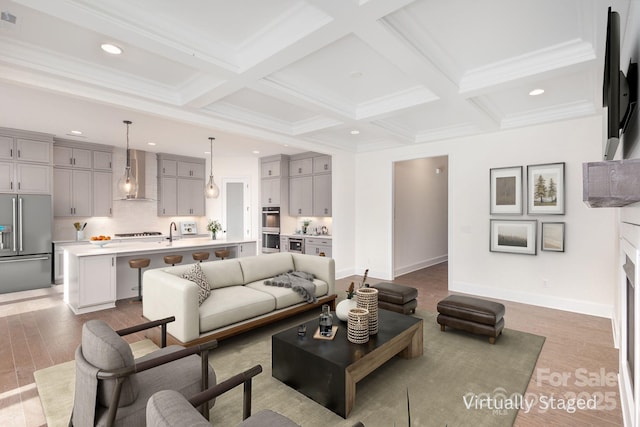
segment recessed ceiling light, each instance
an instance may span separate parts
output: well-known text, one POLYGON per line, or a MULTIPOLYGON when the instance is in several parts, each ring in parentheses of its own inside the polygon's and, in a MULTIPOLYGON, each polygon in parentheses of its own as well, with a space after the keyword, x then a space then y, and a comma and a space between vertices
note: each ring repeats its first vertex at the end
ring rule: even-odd
POLYGON ((74 135, 82 135, 82 131, 76 130, 71 130, 70 133, 74 135))
POLYGON ((156 143, 154 142, 148 142, 147 145, 152 146, 156 146, 156 143))
POLYGON ((120 55, 123 51, 121 48, 113 44, 109 43, 102 43, 101 46, 102 50, 110 54, 115 55, 120 55))
POLYGON ((531 90, 529 93, 530 96, 537 96, 543 94, 545 92, 544 89, 538 88, 537 89, 531 90))
POLYGON ((211 154, 211 152, 209 151, 205 151, 204 154, 211 154))
POLYGON ((255 154, 260 154, 260 151, 256 150, 253 150, 252 153, 255 154))
POLYGON ((359 130, 355 129, 353 130, 351 130, 350 133, 352 135, 357 135, 361 132, 359 130))

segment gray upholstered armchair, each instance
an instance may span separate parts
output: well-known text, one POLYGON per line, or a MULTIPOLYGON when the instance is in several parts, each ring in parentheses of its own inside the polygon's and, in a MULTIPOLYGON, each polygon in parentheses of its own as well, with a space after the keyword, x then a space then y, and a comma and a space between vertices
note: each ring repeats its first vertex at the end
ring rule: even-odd
MULTIPOLYGON (((90 320, 82 326, 82 343, 75 352, 76 376, 74 406, 70 424, 77 427, 92 426, 144 426, 147 400, 157 391, 171 389, 185 396, 190 397, 207 388, 210 380, 215 385, 215 373, 208 363, 208 350, 217 347, 215 341, 186 349, 180 346, 166 346, 166 324, 174 319, 168 318, 121 330, 116 332, 102 320, 90 320), (158 326, 162 328, 162 348, 141 358, 134 360, 130 346, 121 336, 158 326)), ((208 415, 211 401, 201 407, 202 413, 208 415)))
POLYGON ((251 383, 254 376, 262 372, 262 368, 259 364, 250 369, 234 376, 194 396, 188 400, 182 395, 172 390, 161 391, 153 395, 148 401, 146 411, 147 427, 211 427, 211 425, 195 408, 244 383, 243 408, 243 420, 237 427, 301 427, 284 416, 269 410, 262 410, 251 416, 251 383))
MULTIPOLYGON (((211 425, 195 408, 242 384, 244 385, 242 422, 237 427, 301 427, 288 418, 270 410, 262 410, 251 416, 251 400, 252 378, 262 372, 262 368, 259 364, 251 368, 201 392, 187 400, 184 396, 172 390, 166 390, 155 393, 147 402, 146 417, 147 427, 211 427, 211 425)), ((362 423, 358 421, 351 427, 365 427, 362 423)))

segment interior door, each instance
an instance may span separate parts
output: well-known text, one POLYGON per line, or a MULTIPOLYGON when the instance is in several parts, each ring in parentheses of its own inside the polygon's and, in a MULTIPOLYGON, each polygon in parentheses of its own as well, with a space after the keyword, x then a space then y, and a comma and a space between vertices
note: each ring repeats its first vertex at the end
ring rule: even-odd
POLYGON ((226 228, 226 239, 247 239, 251 237, 250 195, 248 178, 222 178, 223 214, 223 223, 226 228))

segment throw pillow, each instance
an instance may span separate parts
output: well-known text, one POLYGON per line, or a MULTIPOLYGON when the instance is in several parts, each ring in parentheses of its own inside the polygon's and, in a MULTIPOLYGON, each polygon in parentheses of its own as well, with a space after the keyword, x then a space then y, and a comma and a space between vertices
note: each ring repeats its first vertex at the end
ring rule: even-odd
POLYGON ((199 288, 199 306, 203 303, 206 298, 208 298, 211 292, 210 286, 204 273, 201 269, 199 263, 195 263, 189 270, 182 275, 182 277, 195 283, 199 288))

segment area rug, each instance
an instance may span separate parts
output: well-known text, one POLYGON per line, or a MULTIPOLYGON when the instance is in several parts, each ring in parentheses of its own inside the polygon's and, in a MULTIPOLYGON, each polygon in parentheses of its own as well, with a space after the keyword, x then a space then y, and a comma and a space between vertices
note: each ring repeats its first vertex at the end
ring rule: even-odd
MULTIPOLYGON (((354 408, 346 420, 280 382, 271 376, 271 337, 274 333, 310 319, 310 314, 298 316, 221 342, 209 357, 219 381, 258 364, 262 365, 264 371, 253 379, 252 410, 256 412, 262 409, 270 409, 285 415, 304 427, 325 426, 351 426, 359 420, 367 427, 407 426, 410 411, 411 426, 512 426, 519 408, 519 396, 524 395, 545 338, 507 328, 493 346, 486 338, 452 330, 441 332, 432 313, 418 310, 416 316, 424 318, 424 355, 418 359, 407 360, 395 357, 358 383, 354 408), (501 408, 496 408, 495 401, 502 401, 501 408), (409 412, 407 408, 407 394, 409 398, 409 412)), ((49 427, 67 426, 73 394, 73 362, 69 362, 36 372, 36 382, 49 427)), ((242 387, 238 387, 218 398, 211 412, 212 425, 238 425, 242 416, 242 387)))

